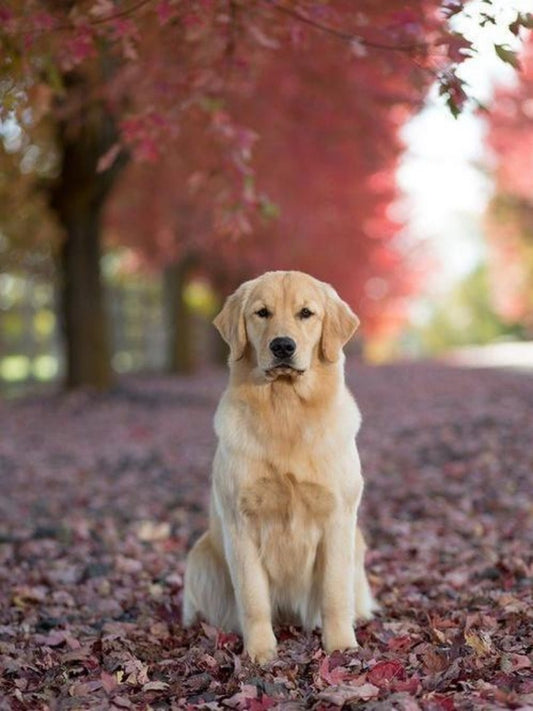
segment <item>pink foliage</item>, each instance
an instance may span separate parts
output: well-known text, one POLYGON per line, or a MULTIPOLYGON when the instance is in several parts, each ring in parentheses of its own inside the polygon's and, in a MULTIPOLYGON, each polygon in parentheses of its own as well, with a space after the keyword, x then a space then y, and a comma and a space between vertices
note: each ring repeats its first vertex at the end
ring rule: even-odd
POLYGON ((76 28, 72 35, 67 38, 64 45, 61 49, 59 57, 60 65, 64 71, 70 71, 87 60, 95 57, 97 53, 93 31, 89 25, 81 25, 76 28))
POLYGON ((492 151, 492 161, 496 186, 496 196, 488 212, 486 223, 491 249, 489 257, 492 265, 492 287, 494 304, 497 310, 507 321, 523 321, 532 329, 533 295, 531 281, 533 274, 533 260, 530 254, 530 242, 533 229, 533 134, 533 35, 529 36, 521 60, 522 70, 518 76, 516 85, 510 88, 502 88, 497 91, 488 118, 488 143, 492 151))
MULTIPOLYGON (((43 0, 9 0, 1 15, 14 78, 29 86, 47 81, 58 100, 46 104, 63 118, 79 111, 79 100, 104 102, 120 131, 120 141, 136 163, 118 187, 107 215, 116 239, 136 248, 152 266, 193 250, 204 258, 206 269, 229 288, 244 277, 271 267, 299 267, 339 285, 364 320, 368 333, 393 332, 403 321, 407 297, 418 288, 424 260, 406 259, 397 236, 402 226, 390 217, 390 208, 398 196, 393 179, 402 147, 397 133, 405 121, 422 105, 426 91, 436 78, 453 113, 459 112, 469 98, 455 71, 470 53, 470 41, 450 28, 448 20, 462 9, 453 0, 358 0, 356 13, 352 0, 249 1, 206 0, 115 3, 108 0, 85 0, 78 3, 50 3, 43 0), (67 90, 73 73, 88 91, 78 93, 67 90), (132 186, 138 199, 125 201, 127 186, 132 186)), ((8 109, 22 116, 33 92, 13 92, 8 109)), ((114 153, 100 156, 99 169, 111 169, 114 153)), ((517 17, 517 27, 527 26, 529 16, 517 17)))

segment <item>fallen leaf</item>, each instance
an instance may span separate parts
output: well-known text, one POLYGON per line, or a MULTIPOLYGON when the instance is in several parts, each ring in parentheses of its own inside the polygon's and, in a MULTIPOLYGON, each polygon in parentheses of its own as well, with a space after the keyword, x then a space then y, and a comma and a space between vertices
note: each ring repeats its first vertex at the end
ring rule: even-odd
POLYGON ((520 654, 510 653, 506 653, 501 656, 500 667, 506 673, 523 669, 531 668, 532 662, 528 656, 520 654))
POLYGON ((151 542, 163 540, 169 538, 171 530, 170 523, 145 520, 139 523, 137 527, 137 537, 144 542, 151 542))
POLYGON ((326 655, 320 664, 319 671, 320 677, 330 685, 332 686, 340 683, 346 679, 350 674, 348 670, 341 666, 337 666, 331 670, 329 668, 330 658, 326 655))
POLYGON ((102 686, 108 694, 115 690, 118 687, 119 683, 115 675, 110 674, 105 671, 102 671, 100 677, 101 682, 102 686))
POLYGON ((337 706, 341 706, 352 701, 366 701, 375 698, 379 695, 379 688, 371 683, 366 683, 359 686, 355 686, 341 685, 329 687, 318 694, 318 698, 322 700, 337 706))
POLYGON ((143 691, 161 691, 169 688, 169 684, 165 682, 157 680, 156 680, 145 683, 142 688, 143 691))
POLYGON ((86 696, 102 688, 102 682, 99 680, 95 680, 93 681, 81 682, 77 682, 73 684, 69 687, 69 696, 86 696))
POLYGON ((406 680, 406 673, 405 669, 401 663, 397 661, 382 661, 374 665, 367 674, 367 678, 370 683, 380 688, 389 686, 393 680, 406 680))
POLYGON ((481 631, 478 633, 472 631, 465 632, 464 637, 467 644, 470 647, 480 656, 484 656, 488 654, 492 651, 492 645, 490 637, 487 632, 481 631))

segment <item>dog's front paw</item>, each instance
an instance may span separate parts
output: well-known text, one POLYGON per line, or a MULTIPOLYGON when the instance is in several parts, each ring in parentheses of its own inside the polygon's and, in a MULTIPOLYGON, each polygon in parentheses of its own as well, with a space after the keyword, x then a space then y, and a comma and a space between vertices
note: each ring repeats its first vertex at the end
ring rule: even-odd
POLYGON ((250 635, 245 645, 245 649, 252 661, 261 665, 270 661, 276 656, 277 648, 277 641, 271 629, 265 630, 260 633, 250 635))
POLYGON ((349 649, 354 649, 358 647, 358 643, 352 627, 348 629, 342 630, 324 630, 323 635, 323 645, 327 654, 331 654, 333 651, 338 650, 343 651, 349 649))

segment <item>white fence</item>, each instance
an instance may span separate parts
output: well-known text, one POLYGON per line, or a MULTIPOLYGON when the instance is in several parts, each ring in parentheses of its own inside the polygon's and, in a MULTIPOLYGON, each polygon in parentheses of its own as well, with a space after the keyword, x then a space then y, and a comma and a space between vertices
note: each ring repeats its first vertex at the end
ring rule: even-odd
MULTIPOLYGON (((59 322, 58 297, 56 287, 51 281, 34 276, 26 277, 13 274, 0 274, 0 390, 6 393, 27 385, 59 381, 62 377, 64 369, 61 326, 59 322)), ((109 320, 113 368, 118 372, 163 370, 165 364, 167 335, 164 318, 161 280, 154 278, 131 281, 107 286, 106 300, 109 320)))

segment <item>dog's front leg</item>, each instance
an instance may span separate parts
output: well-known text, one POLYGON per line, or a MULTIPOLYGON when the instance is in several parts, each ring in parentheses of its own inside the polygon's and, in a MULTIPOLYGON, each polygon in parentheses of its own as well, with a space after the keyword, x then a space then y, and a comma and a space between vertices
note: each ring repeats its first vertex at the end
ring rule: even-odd
POLYGON ((225 547, 236 598, 238 612, 243 634, 245 650, 253 661, 262 664, 273 658, 276 653, 276 639, 272 629, 271 610, 268 579, 260 560, 259 553, 245 526, 230 525, 225 528, 225 547))
POLYGON ((354 631, 354 584, 355 572, 354 537, 353 533, 356 523, 355 516, 346 512, 336 512, 327 525, 324 535, 324 561, 321 608, 323 635, 323 645, 327 653, 338 650, 358 647, 354 631))

